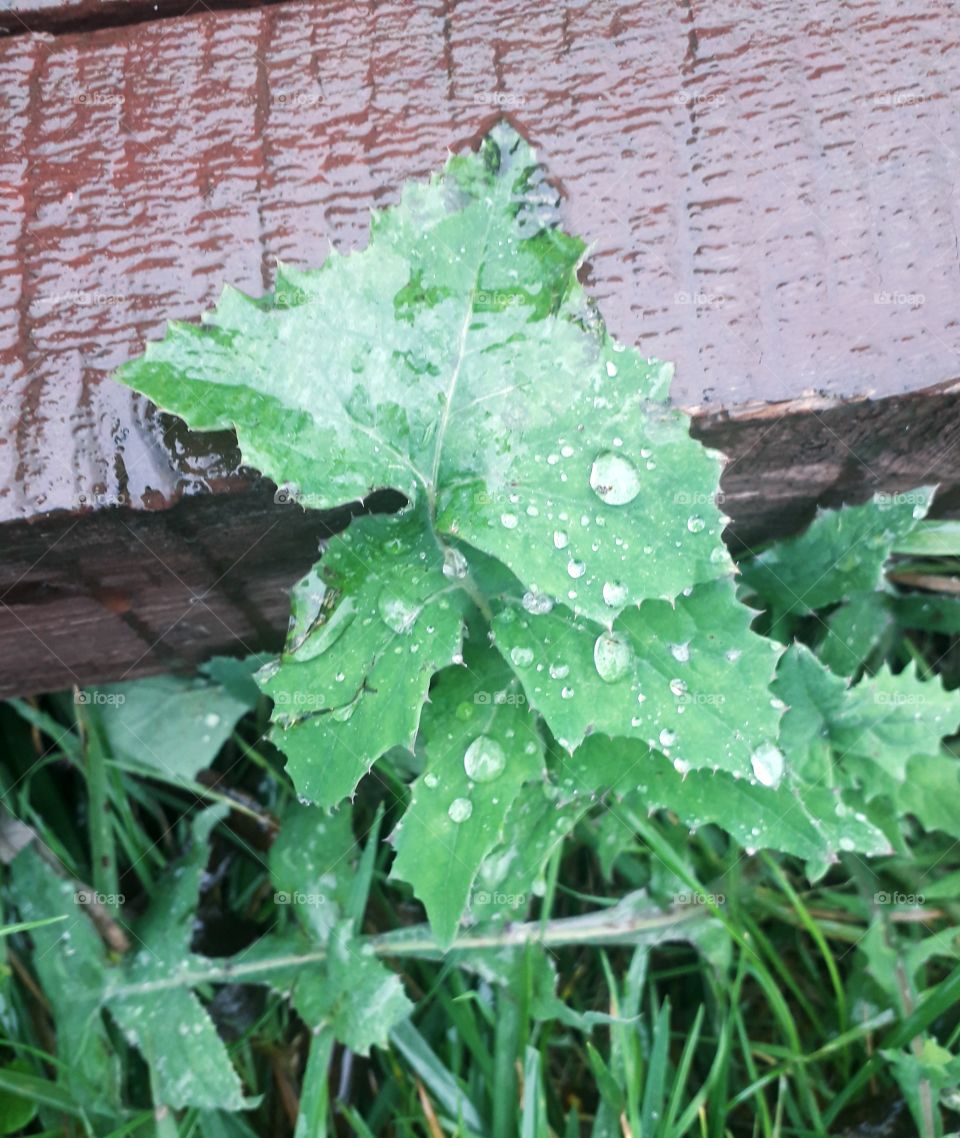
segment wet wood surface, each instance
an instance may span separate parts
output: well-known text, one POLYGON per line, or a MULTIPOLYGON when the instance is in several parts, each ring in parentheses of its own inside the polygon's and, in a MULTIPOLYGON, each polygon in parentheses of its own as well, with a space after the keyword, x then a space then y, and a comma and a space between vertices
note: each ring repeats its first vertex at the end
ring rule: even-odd
POLYGON ((715 0, 559 3, 285 3, 224 9, 166 3, 18 0, 0 18, 0 261, 0 671, 0 696, 187 665, 213 651, 276 644, 287 621, 284 590, 313 558, 323 521, 273 503, 270 490, 239 469, 231 439, 191 436, 109 381, 110 372, 173 318, 196 318, 228 281, 255 294, 269 288, 276 258, 307 266, 364 242, 369 208, 394 202, 404 179, 425 176, 505 114, 533 141, 565 199, 564 224, 591 243, 584 278, 615 335, 677 365, 674 400, 693 414, 695 434, 730 454, 724 501, 741 544, 799 526, 815 505, 936 480, 955 487, 960 363, 958 7, 947 3, 715 0))

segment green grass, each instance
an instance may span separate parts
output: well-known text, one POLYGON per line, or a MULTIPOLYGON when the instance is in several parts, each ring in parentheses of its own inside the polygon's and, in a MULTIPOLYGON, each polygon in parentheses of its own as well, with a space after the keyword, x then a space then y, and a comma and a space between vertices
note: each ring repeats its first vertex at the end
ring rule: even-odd
MULTIPOLYGON (((528 947, 502 948, 495 976, 465 950, 444 958, 425 942, 414 948, 395 931, 423 923, 423 911, 405 888, 387 881, 392 849, 376 835, 388 834, 404 810, 404 775, 387 764, 362 782, 354 807, 354 832, 362 849, 349 906, 378 953, 400 973, 417 1011, 391 1032, 390 1045, 365 1058, 347 1051, 325 1030, 312 1034, 287 1002, 252 983, 206 983, 200 989, 255 1106, 243 1113, 154 1110, 151 1071, 108 1021, 121 1063, 122 1109, 107 1118, 58 1060, 57 1012, 38 981, 31 929, 16 924, 22 899, 8 886, 4 893, 6 963, 0 993, 0 1133, 188 1138, 330 1135, 652 1138, 795 1138, 831 1135, 934 1138, 955 1129, 960 993, 957 941, 960 846, 946 834, 915 831, 893 856, 867 863, 849 854, 811 886, 803 864, 767 853, 748 856, 712 826, 692 834, 663 813, 651 817, 630 798, 600 806, 577 824, 523 918, 532 922, 528 947), (638 890, 669 915, 664 928, 624 943, 603 931, 604 914, 618 899, 638 890), (599 916, 582 937, 563 922, 590 912, 599 916), (545 985, 540 937, 557 978, 555 994, 545 985), (924 902, 877 903, 883 894, 922 895, 924 902), (695 914, 674 903, 680 893, 702 898, 695 914), (924 1057, 912 1107, 909 1070, 924 1057)), ((263 739, 269 709, 262 704, 242 719, 202 782, 180 782, 140 769, 112 750, 93 710, 62 693, 0 707, 4 837, 8 845, 31 837, 65 881, 125 900, 102 905, 93 924, 115 959, 138 950, 127 929, 128 915, 143 912, 187 845, 190 819, 205 803, 227 802, 232 810, 216 828, 194 929, 194 950, 217 958, 240 953, 277 922, 266 858, 279 816, 293 795, 279 756, 263 739)), ((950 638, 923 631, 899 636, 890 653, 953 666, 957 656, 950 638)), ((492 935, 505 943, 518 938, 509 923, 492 935)))

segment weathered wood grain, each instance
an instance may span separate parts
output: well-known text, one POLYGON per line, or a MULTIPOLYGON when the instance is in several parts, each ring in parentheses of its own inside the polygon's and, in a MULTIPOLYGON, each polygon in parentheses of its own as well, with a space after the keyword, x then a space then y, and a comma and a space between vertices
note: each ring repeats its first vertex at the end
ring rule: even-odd
MULTIPOLYGON (((796 523, 814 502, 934 478, 953 484, 960 349, 957 231, 960 106, 953 58, 960 33, 960 9, 948 3, 717 0, 676 4, 598 0, 552 5, 506 2, 322 4, 294 2, 241 11, 194 10, 187 15, 91 29, 95 8, 20 0, 0 47, 0 258, 0 636, 41 619, 41 605, 1 600, 28 564, 71 566, 89 601, 107 548, 118 554, 115 583, 133 598, 130 612, 171 603, 137 545, 125 547, 117 502, 157 534, 181 532, 165 515, 219 517, 239 555, 247 533, 237 520, 250 492, 230 446, 169 430, 107 376, 171 318, 194 318, 228 281, 255 293, 269 287, 276 258, 316 265, 330 248, 362 245, 370 207, 395 201, 402 180, 429 174, 450 150, 470 145, 504 112, 534 141, 565 196, 564 223, 592 243, 584 276, 616 336, 677 364, 674 399, 697 412, 697 432, 733 455, 725 502, 742 540, 796 523), (838 399, 898 396, 847 410, 838 399), (899 398, 936 385, 931 397, 899 398)), ((93 606, 82 627, 105 648, 103 669, 75 657, 83 679, 189 661, 213 646, 185 640, 146 654, 117 615, 93 606)), ((3 677, 7 691, 68 683, 76 666, 65 659, 3 677)), ((294 533, 278 550, 270 582, 293 579, 305 559, 294 533)), ((59 618, 52 601, 42 611, 48 636, 59 618)))

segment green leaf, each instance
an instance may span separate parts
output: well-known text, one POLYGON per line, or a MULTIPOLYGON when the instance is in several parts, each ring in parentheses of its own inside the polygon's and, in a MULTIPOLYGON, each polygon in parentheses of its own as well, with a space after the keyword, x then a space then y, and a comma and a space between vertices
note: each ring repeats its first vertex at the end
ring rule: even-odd
POLYGON ((889 596, 877 591, 854 595, 825 618, 826 634, 817 647, 817 655, 835 674, 844 677, 853 675, 864 665, 894 626, 889 609, 889 596))
POLYGON ((238 687, 240 669, 249 677, 250 668, 239 661, 230 661, 232 668, 221 662, 221 674, 230 681, 230 687, 201 678, 191 679, 174 676, 159 676, 91 689, 83 693, 89 703, 96 708, 111 754, 127 762, 154 770, 173 780, 191 780, 200 771, 210 766, 240 718, 256 704, 256 689, 238 687))
POLYGON ((544 745, 517 681, 497 653, 487 648, 468 652, 464 667, 448 668, 438 677, 422 722, 421 743, 426 760, 425 770, 413 785, 410 804, 394 835, 397 854, 391 876, 410 883, 426 908, 435 934, 446 944, 453 939, 481 863, 502 838, 506 817, 524 782, 544 777, 544 745))
POLYGON ((293 990, 293 1002, 300 1014, 314 1029, 329 1024, 337 1039, 356 1053, 367 1055, 372 1045, 386 1046, 389 1032, 412 1012, 413 1006, 405 994, 400 979, 372 954, 371 945, 362 946, 353 933, 351 920, 339 923, 329 940, 325 971, 322 975, 299 975, 293 990))
POLYGON ((197 815, 193 827, 193 844, 177 875, 161 886, 149 910, 134 929, 139 951, 104 993, 109 1010, 130 1041, 134 1042, 151 1068, 157 1102, 175 1109, 191 1106, 203 1109, 239 1110, 249 1105, 243 1096, 241 1083, 210 1017, 194 993, 186 988, 153 989, 152 985, 181 969, 188 970, 193 959, 190 946, 200 878, 208 858, 207 840, 213 825, 222 818, 226 810, 218 805, 197 815))
POLYGON ((352 829, 350 813, 346 810, 327 816, 317 808, 292 803, 284 811, 280 832, 270 848, 269 861, 275 904, 288 906, 306 933, 320 943, 325 943, 332 929, 343 917, 349 901, 351 877, 359 851, 352 829))
POLYGON ((201 327, 172 324, 166 339, 121 369, 116 377, 199 429, 235 427, 245 462, 283 484, 304 504, 323 508, 366 497, 376 487, 393 486, 425 512, 442 540, 454 536, 504 562, 532 590, 575 602, 575 608, 600 621, 627 602, 650 596, 673 597, 688 585, 726 573, 731 565, 720 539, 721 517, 714 503, 718 460, 689 437, 686 420, 665 401, 670 369, 612 343, 576 280, 584 244, 556 228, 555 196, 545 184, 532 149, 508 126, 499 126, 476 154, 456 155, 430 183, 405 186, 400 205, 372 218, 368 247, 345 258, 333 252, 322 269, 303 273, 284 268, 276 294, 296 294, 301 303, 261 303, 228 289, 201 327), (557 417, 557 392, 563 392, 564 416, 557 417))
POLYGON ((101 1011, 106 964, 105 948, 70 882, 58 878, 32 845, 21 852, 11 864, 12 884, 22 919, 39 922, 30 933, 34 946, 34 966, 53 1013, 57 1030, 57 1051, 63 1065, 58 1070, 58 1079, 70 1092, 74 1100, 93 1110, 114 1113, 120 1102, 120 1069, 101 1011), (43 919, 63 915, 67 919, 50 924, 43 919))
POLYGON ((294 592, 293 625, 281 662, 261 672, 262 688, 275 701, 273 741, 287 754, 289 771, 301 796, 331 807, 350 794, 378 757, 395 745, 412 748, 432 675, 460 655, 463 616, 469 602, 468 595, 443 573, 444 559, 420 511, 393 517, 364 517, 331 542, 321 567, 302 580, 294 592))
MULTIPOLYGON (((912 665, 896 676, 884 667, 876 676, 864 678, 851 687, 828 671, 803 645, 794 645, 782 656, 773 690, 791 708, 784 716, 780 744, 800 778, 809 783, 823 782, 832 786, 861 785, 869 796, 885 793, 896 795, 906 778, 907 763, 913 756, 937 752, 943 736, 953 731, 960 720, 960 707, 954 694, 945 692, 939 680, 920 681, 912 665)), ((943 755, 943 763, 956 762, 943 755)))
POLYGON ((882 570, 894 547, 925 515, 933 496, 933 488, 922 488, 908 493, 878 494, 864 505, 819 512, 803 535, 778 542, 758 555, 741 562, 740 569, 747 591, 756 595, 777 613, 803 615, 863 592, 873 591, 881 584, 882 570))
POLYGON ((779 646, 750 631, 751 610, 736 603, 732 582, 725 580, 694 588, 673 603, 653 599, 622 613, 608 629, 576 616, 564 606, 542 615, 527 615, 517 606, 506 607, 494 620, 496 643, 517 674, 533 707, 540 711, 562 745, 572 751, 592 731, 644 740, 689 768, 709 766, 753 777, 755 755, 776 741, 781 711, 765 693, 774 674, 779 646))
POLYGON ((722 771, 678 771, 673 762, 639 742, 592 735, 562 766, 562 789, 569 794, 590 795, 611 791, 616 795, 634 794, 647 810, 669 809, 692 829, 714 823, 724 828, 746 850, 769 848, 791 853, 807 860, 830 860, 839 850, 856 849, 869 854, 890 853, 889 843, 880 830, 845 808, 838 812, 838 801, 826 788, 800 788, 789 778, 776 788, 736 777, 722 771))

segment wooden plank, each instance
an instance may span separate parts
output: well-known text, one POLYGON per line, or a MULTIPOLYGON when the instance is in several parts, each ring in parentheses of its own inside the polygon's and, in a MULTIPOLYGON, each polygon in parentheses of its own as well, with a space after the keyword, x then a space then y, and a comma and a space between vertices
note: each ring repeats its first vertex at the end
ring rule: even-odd
MULTIPOLYGON (((960 10, 947 2, 890 4, 725 0, 676 6, 603 0, 552 6, 470 0, 436 8, 388 0, 375 4, 284 3, 245 11, 196 10, 188 16, 54 35, 15 34, 0 43, 0 425, 0 543, 22 560, 0 559, 0 598, 30 559, 77 565, 77 580, 96 582, 95 544, 118 530, 116 502, 162 531, 164 511, 221 510, 226 523, 240 515, 250 487, 224 440, 188 438, 108 380, 111 369, 161 332, 167 318, 195 318, 227 280, 256 294, 269 286, 276 257, 306 265, 364 242, 369 208, 394 202, 403 179, 426 176, 452 150, 471 144, 504 112, 533 140, 565 196, 564 223, 592 243, 584 276, 615 335, 678 365, 673 398, 696 413, 700 435, 734 454, 726 503, 743 541, 800 519, 816 500, 861 494, 875 486, 956 477, 949 459, 958 418, 957 199, 960 111, 950 53, 960 37, 960 10), (851 416, 840 400, 898 396, 858 410, 851 416), (907 433, 924 416, 921 447, 907 433), (933 397, 906 397, 933 386, 933 397)), ((143 648, 101 605, 96 623, 110 668, 78 673, 102 678, 129 668, 143 648)), ((70 669, 39 665, 2 680, 25 691, 71 681, 70 669)), ((131 546, 117 570, 136 606, 154 603, 138 586, 149 559, 131 546)), ((0 636, 34 622, 34 607, 0 608, 0 636)), ((159 648, 132 670, 189 662, 207 649, 195 644, 159 663, 159 648)), ((274 571, 290 582, 304 561, 291 545, 274 571)))

